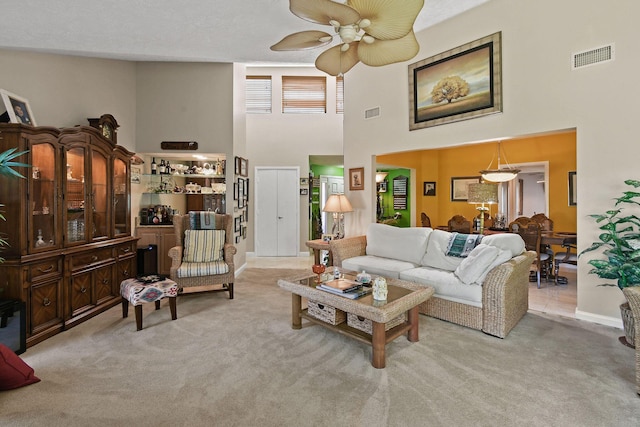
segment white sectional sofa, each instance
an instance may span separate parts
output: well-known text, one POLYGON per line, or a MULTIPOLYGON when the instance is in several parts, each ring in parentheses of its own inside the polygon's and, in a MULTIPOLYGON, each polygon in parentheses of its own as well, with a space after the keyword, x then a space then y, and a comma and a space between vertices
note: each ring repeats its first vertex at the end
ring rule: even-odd
POLYGON ((478 236, 463 235, 422 227, 399 228, 383 224, 371 224, 365 236, 352 237, 331 241, 330 245, 335 265, 351 270, 400 279, 431 286, 436 290, 434 296, 420 306, 420 313, 483 331, 488 334, 504 338, 528 310, 528 285, 529 269, 535 256, 535 252, 525 251, 524 243, 519 235, 507 233, 484 236, 477 241, 478 236))

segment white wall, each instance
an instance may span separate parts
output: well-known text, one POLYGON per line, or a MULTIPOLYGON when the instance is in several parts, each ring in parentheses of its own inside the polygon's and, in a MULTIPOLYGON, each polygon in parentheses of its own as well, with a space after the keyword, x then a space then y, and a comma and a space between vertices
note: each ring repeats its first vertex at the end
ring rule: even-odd
POLYGON ((112 114, 120 126, 118 130, 118 143, 131 151, 135 151, 136 111, 136 94, 135 63, 122 61, 78 57, 25 52, 0 49, 0 88, 4 89, 28 99, 32 111, 39 126, 68 127, 79 125, 89 125, 87 118, 94 118, 106 113, 112 114))
MULTIPOLYGON (((299 166, 301 178, 309 175, 309 155, 342 155, 343 115, 335 113, 336 82, 334 78, 310 67, 286 67, 280 68, 247 66, 247 75, 272 75, 272 114, 246 114, 247 147, 250 169, 250 179, 253 179, 253 167, 299 166), (283 75, 297 76, 314 75, 327 77, 327 114, 282 114, 282 79, 283 75)), ((305 240, 309 240, 308 197, 300 197, 300 250, 306 252, 305 240)), ((247 251, 254 249, 253 233, 249 233, 247 251)))
MULTIPOLYGON (((372 155, 389 152, 392 144, 395 151, 450 146, 466 142, 480 141, 571 128, 577 128, 578 200, 578 242, 580 251, 597 239, 598 230, 587 215, 611 206, 612 198, 623 189, 623 179, 638 178, 637 160, 640 152, 635 126, 640 86, 635 83, 640 63, 637 47, 640 31, 635 19, 640 13, 640 3, 633 0, 618 0, 613 4, 596 0, 540 0, 535 2, 522 0, 493 0, 417 35, 422 50, 412 61, 378 68, 367 67, 359 64, 346 75, 345 150, 345 168, 365 166, 365 174, 369 183, 364 192, 348 193, 356 212, 348 217, 347 231, 362 232, 374 217, 374 189, 372 173, 372 155), (415 131, 409 131, 408 64, 502 30, 503 113, 415 131), (598 47, 611 42, 616 44, 616 61, 574 71, 569 68, 571 53, 598 47), (382 118, 366 121, 362 119, 364 109, 381 106, 382 118)), ((578 317, 616 325, 620 323, 618 305, 625 300, 617 288, 597 286, 601 281, 587 273, 589 266, 581 258, 578 275, 578 317)))

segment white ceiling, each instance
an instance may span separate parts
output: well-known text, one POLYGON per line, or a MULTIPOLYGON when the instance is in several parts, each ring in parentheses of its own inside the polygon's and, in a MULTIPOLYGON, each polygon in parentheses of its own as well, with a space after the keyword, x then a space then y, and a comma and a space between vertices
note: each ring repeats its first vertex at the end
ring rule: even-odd
MULTIPOLYGON (((2 2, 1 13, 0 48, 139 61, 230 62, 253 64, 277 63, 312 64, 322 49, 292 52, 273 52, 268 48, 289 33, 313 29, 331 32, 331 28, 304 21, 290 12, 288 0, 27 0, 2 2)), ((425 5, 414 25, 414 30, 419 31, 490 0, 425 0, 425 5)))

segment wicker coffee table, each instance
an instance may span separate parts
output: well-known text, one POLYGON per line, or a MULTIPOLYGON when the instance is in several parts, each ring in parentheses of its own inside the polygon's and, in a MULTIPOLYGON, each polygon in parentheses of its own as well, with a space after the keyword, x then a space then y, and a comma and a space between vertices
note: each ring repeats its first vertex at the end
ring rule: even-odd
MULTIPOLYGON (((374 301, 371 294, 355 300, 332 294, 316 288, 315 280, 316 276, 310 272, 301 276, 278 280, 278 286, 292 293, 292 329, 301 329, 303 318, 347 336, 349 336, 372 346, 372 365, 376 368, 385 368, 385 346, 396 338, 406 333, 408 341, 415 342, 419 341, 419 318, 418 305, 430 298, 434 292, 434 288, 421 286, 412 282, 395 279, 387 279, 388 287, 388 298, 385 302, 374 301), (334 325, 312 316, 308 312, 307 308, 302 308, 302 296, 307 299, 371 321, 371 334, 364 331, 350 326, 345 322, 334 325), (388 329, 384 326, 406 312, 406 320, 388 329)), ((343 277, 351 279, 355 279, 357 273, 342 271, 343 277)))

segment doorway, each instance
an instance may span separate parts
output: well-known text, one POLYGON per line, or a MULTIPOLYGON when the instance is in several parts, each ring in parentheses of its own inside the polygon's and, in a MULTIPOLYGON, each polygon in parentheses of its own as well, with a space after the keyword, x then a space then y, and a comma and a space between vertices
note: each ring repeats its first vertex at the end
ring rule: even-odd
POLYGON ((298 255, 299 233, 300 222, 299 177, 299 167, 267 168, 258 167, 255 171, 256 181, 254 194, 256 195, 255 220, 255 247, 257 256, 272 257, 289 257, 298 255))
POLYGON ((521 170, 515 179, 501 184, 499 212, 503 214, 507 219, 507 224, 521 216, 531 217, 537 213, 543 213, 548 216, 549 214, 549 197, 547 184, 549 173, 549 164, 547 160, 543 162, 535 162, 515 164, 510 165, 521 170))

